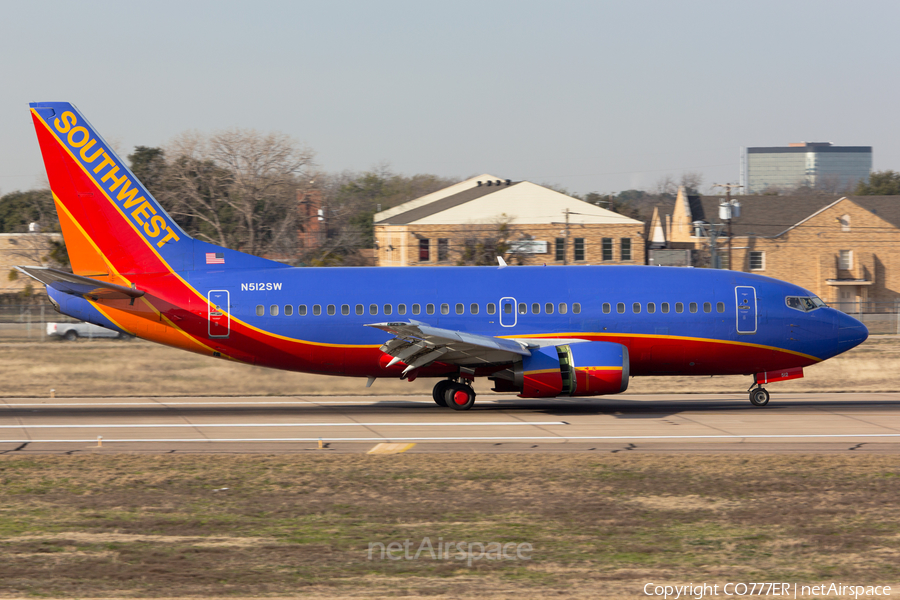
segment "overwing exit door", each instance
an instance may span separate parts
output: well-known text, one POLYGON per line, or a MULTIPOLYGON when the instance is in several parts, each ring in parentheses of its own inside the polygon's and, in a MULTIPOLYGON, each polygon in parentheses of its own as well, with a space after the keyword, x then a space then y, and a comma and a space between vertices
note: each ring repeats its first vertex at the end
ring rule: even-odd
POLYGON ((735 289, 736 305, 736 325, 737 333, 742 334, 755 334, 757 330, 757 302, 755 288, 750 286, 737 286, 735 289))
POLYGON ((516 325, 517 321, 516 301, 515 298, 509 297, 505 297, 500 299, 500 324, 504 327, 512 327, 516 325))
POLYGON ((208 338, 228 338, 230 331, 230 315, 229 292, 226 290, 212 290, 208 292, 208 338))

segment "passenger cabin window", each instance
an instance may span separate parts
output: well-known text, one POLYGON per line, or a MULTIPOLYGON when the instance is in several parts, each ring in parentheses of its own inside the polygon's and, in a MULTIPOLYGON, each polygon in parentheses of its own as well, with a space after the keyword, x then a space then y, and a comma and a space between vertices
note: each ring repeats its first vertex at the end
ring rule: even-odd
POLYGON ((683 313, 684 309, 684 307, 683 303, 679 302, 675 304, 675 309, 676 313, 683 313))
POLYGON ((633 305, 632 310, 633 308, 633 313, 638 314, 641 312, 641 304, 638 302, 634 302, 633 305))
POLYGON ((461 303, 456 303, 455 308, 455 310, 456 314, 460 314, 460 315, 464 314, 464 305, 461 303))
POLYGON ((378 313, 378 308, 377 304, 370 304, 369 309, 369 313, 372 315, 377 315, 378 313))
POLYGON ((257 305, 256 308, 256 315, 259 316, 264 316, 265 312, 264 306, 262 305, 257 305))
POLYGON ((270 305, 269 312, 271 317, 272 316, 278 316, 279 314, 279 307, 280 306, 272 304, 274 305, 270 305))
POLYGON ((494 315, 496 312, 496 305, 493 303, 488 303, 487 306, 487 313, 490 315, 494 315))
POLYGON ((293 313, 293 306, 291 305, 286 305, 283 307, 284 315, 287 316, 291 316, 293 313))
POLYGON ((404 304, 399 304, 397 308, 397 311, 398 315, 405 315, 407 311, 407 306, 404 304))
POLYGON ((656 308, 655 303, 651 302, 647 304, 647 312, 651 314, 655 313, 656 312, 656 308))
POLYGON ((611 307, 610 303, 603 303, 602 306, 602 312, 605 314, 609 314, 611 311, 611 307))
POLYGON ((725 309, 725 306, 723 302, 717 302, 716 307, 717 312, 720 313, 724 313, 725 309))
POLYGON ((383 304, 383 309, 384 315, 391 315, 392 313, 392 305, 390 304, 385 304, 384 306, 383 304))
POLYGON ((689 305, 689 311, 692 313, 697 313, 698 311, 698 304, 695 302, 691 302, 689 305))
POLYGON ((512 305, 508 303, 503 305, 503 310, 504 314, 512 314, 512 305))
POLYGON ((341 305, 341 313, 346 316, 350 314, 350 306, 346 304, 342 304, 344 305, 341 305))
POLYGON ((553 314, 554 312, 554 304, 550 302, 546 303, 545 304, 545 313, 548 314, 553 314))
POLYGON ((307 314, 307 306, 305 305, 298 305, 298 315, 301 316, 306 316, 307 314))
POLYGON ((559 303, 557 307, 560 314, 566 314, 568 309, 567 304, 565 303, 559 303))
POLYGON ((445 315, 449 314, 449 304, 445 303, 441 303, 440 308, 441 314, 445 315))
POLYGON ((313 316, 317 316, 321 315, 321 305, 317 304, 313 306, 313 316))
POLYGON ((527 314, 527 305, 524 303, 519 303, 518 306, 518 313, 521 314, 527 314))
POLYGON ((580 314, 581 310, 581 306, 580 303, 573 303, 572 308, 572 312, 575 314, 580 314))
POLYGON ((668 302, 662 302, 660 308, 661 308, 661 312, 666 314, 670 312, 670 306, 668 302))
POLYGON ((355 307, 355 313, 358 315, 363 315, 364 313, 364 306, 361 304, 357 304, 355 307))
POLYGON ((329 304, 327 307, 327 314, 331 316, 335 315, 336 311, 336 309, 335 305, 329 304))
POLYGON ((538 303, 533 303, 531 309, 533 314, 539 314, 540 312, 540 304, 538 303))
POLYGON ((426 313, 429 315, 433 315, 435 312, 435 308, 434 304, 427 304, 426 307, 426 313))
POLYGON ((622 314, 626 313, 625 312, 625 304, 620 302, 616 304, 617 313, 622 314))
POLYGON ((417 303, 412 305, 412 314, 415 315, 419 315, 421 311, 421 306, 417 303))
POLYGON ((479 305, 476 303, 472 303, 470 306, 470 313, 476 316, 479 312, 479 305))
POLYGON ((711 303, 707 302, 703 302, 703 311, 706 313, 710 313, 712 308, 711 303))

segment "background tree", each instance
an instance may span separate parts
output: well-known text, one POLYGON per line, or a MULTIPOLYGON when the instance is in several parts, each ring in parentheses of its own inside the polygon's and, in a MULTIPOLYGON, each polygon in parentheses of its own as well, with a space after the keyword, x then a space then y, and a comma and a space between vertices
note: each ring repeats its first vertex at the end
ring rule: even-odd
POLYGON ((868 181, 860 181, 857 186, 855 192, 856 195, 900 195, 900 172, 896 172, 892 170, 875 171, 870 174, 868 181))

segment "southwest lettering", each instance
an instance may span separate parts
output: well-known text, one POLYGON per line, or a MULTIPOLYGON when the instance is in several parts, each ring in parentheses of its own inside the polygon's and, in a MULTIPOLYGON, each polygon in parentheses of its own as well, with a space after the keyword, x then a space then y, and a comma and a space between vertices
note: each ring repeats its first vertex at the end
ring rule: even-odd
POLYGON ((141 202, 145 201, 145 197, 140 196, 135 199, 132 196, 129 200, 125 202, 124 207, 126 208, 130 208, 141 203, 141 202))
POLYGON ((134 219, 138 224, 143 226, 146 223, 137 216, 142 215, 146 219, 150 219, 150 215, 146 212, 148 208, 153 214, 157 214, 155 210, 146 200, 137 208, 131 214, 134 219))
POLYGON ((169 239, 174 239, 174 241, 178 241, 179 237, 174 233, 170 227, 166 226, 165 228, 168 233, 165 237, 159 241, 157 245, 160 249, 169 239))
POLYGON ((104 160, 100 164, 96 166, 93 170, 94 173, 98 173, 107 165, 114 165, 114 162, 105 151, 103 152, 104 160))
POLYGON ((165 228, 165 221, 160 215, 154 215, 151 220, 144 224, 144 230, 147 235, 153 238, 157 237, 161 230, 165 228))
POLYGON ((81 148, 80 155, 83 160, 87 163, 91 163, 100 156, 103 152, 103 148, 98 148, 96 152, 92 156, 88 157, 86 153, 97 142, 92 138, 86 145, 81 148))
POLYGON ((105 182, 111 179, 114 181, 114 185, 110 186, 110 191, 114 191, 124 182, 129 182, 127 175, 125 174, 118 178, 115 176, 119 169, 119 167, 114 165, 102 178, 101 181, 105 182))
POLYGON ((67 133, 77 121, 75 116, 71 111, 66 111, 61 115, 61 119, 54 119, 54 125, 59 133, 67 133))
POLYGON ((76 148, 78 148, 86 144, 89 138, 88 132, 86 128, 81 126, 79 126, 70 130, 67 138, 70 145, 76 148), (76 133, 81 133, 82 137, 79 143, 74 142, 74 138, 76 133))
POLYGON ((137 201, 135 198, 139 191, 136 187, 129 190, 131 183, 127 178, 121 191, 118 192, 117 196, 117 200, 121 201, 126 199, 128 200, 125 204, 126 208, 130 207, 139 202, 144 197, 140 197, 137 201))

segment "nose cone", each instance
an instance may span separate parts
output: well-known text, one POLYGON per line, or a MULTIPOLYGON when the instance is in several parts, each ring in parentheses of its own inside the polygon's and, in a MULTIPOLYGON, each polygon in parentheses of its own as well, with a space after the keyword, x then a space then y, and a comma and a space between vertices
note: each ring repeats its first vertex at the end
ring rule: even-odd
POLYGON ((838 345, 841 352, 848 350, 860 344, 866 340, 869 334, 868 330, 865 325, 856 319, 839 311, 836 316, 836 324, 838 331, 838 345))

